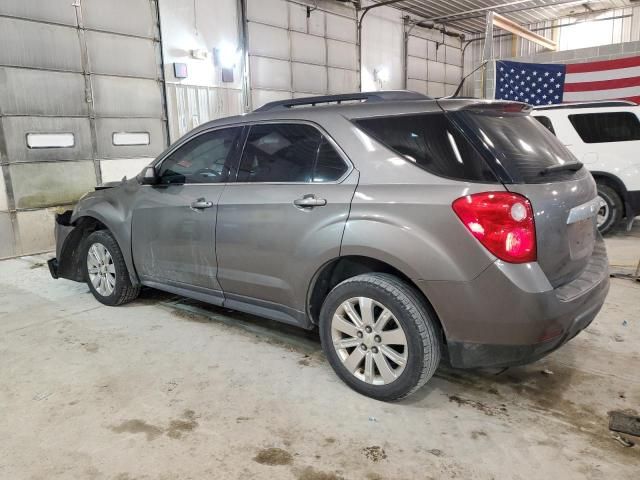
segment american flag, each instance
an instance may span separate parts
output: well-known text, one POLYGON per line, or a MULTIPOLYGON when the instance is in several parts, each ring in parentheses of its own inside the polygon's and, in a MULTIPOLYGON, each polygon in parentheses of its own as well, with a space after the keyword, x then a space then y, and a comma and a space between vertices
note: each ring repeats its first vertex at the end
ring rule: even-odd
POLYGON ((640 56, 610 60, 572 64, 540 64, 505 61, 496 61, 496 79, 495 98, 500 99, 521 101, 534 105, 542 105, 572 102, 617 99, 625 99, 640 103, 640 56))

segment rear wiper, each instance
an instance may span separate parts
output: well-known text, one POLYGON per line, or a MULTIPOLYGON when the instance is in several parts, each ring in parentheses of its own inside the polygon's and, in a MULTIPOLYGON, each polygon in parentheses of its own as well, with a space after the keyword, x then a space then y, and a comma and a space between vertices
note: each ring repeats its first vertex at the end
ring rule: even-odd
POLYGON ((583 167, 583 163, 579 161, 574 162, 554 165, 545 168, 538 173, 541 175, 545 175, 549 173, 552 173, 560 171, 578 171, 583 167))

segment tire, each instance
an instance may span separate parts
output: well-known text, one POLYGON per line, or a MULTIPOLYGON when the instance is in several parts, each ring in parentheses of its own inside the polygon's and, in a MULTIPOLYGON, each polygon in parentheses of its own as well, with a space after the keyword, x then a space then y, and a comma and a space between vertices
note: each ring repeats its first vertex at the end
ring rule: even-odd
POLYGON ((350 278, 337 285, 325 298, 320 314, 319 328, 323 350, 336 374, 355 391, 378 400, 391 401, 406 397, 424 385, 435 373, 441 358, 441 347, 436 320, 428 305, 413 288, 391 274, 371 273, 350 278), (359 327, 350 315, 355 311, 357 319, 363 320, 362 313, 365 321, 359 327), (396 328, 401 328, 404 338, 404 346, 401 337, 396 328), (383 317, 388 319, 385 327, 383 317), (395 363, 391 358, 395 359, 400 363, 395 363), (373 312, 370 316, 365 311, 373 312), (370 332, 367 327, 374 327, 370 332))
POLYGON ((139 295, 140 287, 132 285, 128 271, 121 251, 115 239, 111 233, 105 230, 99 230, 90 234, 85 240, 82 263, 86 281, 92 293, 97 300, 105 305, 114 306, 125 304, 135 299, 139 295))
POLYGON ((609 232, 617 226, 622 218, 624 209, 622 200, 619 194, 613 188, 606 184, 602 183, 597 183, 598 194, 604 203, 598 214, 598 229, 603 235, 609 232))

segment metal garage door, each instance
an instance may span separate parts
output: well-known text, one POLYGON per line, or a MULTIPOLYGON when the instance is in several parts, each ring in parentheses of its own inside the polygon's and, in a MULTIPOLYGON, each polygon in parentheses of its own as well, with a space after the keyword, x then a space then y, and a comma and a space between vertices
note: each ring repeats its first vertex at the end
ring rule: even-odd
POLYGON ((408 37, 407 50, 407 88, 434 97, 440 97, 453 94, 462 77, 462 62, 461 39, 446 35, 434 30, 428 30, 417 27, 408 37))
POLYGON ((167 138, 156 0, 32 0, 1 0, 0 5, 0 153, 3 174, 0 183, 0 258, 46 250, 52 247, 52 207, 72 203, 97 184, 137 172, 165 147, 167 138))
POLYGON ((306 6, 281 0, 247 0, 249 67, 252 107, 256 108, 269 101, 321 94, 353 92, 358 90, 357 39, 353 9, 339 8, 331 12, 311 7, 308 17, 306 6))

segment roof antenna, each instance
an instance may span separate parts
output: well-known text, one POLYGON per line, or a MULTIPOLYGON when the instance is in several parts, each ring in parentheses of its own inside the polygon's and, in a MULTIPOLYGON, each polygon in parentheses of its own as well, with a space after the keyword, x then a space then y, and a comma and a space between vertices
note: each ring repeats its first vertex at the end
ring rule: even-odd
POLYGON ((457 97, 461 90, 463 86, 466 79, 484 66, 488 63, 488 60, 483 60, 485 61, 482 61, 478 67, 477 67, 464 77, 462 79, 453 95, 452 96, 446 98, 453 98, 457 97))

